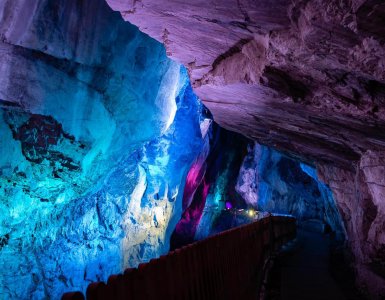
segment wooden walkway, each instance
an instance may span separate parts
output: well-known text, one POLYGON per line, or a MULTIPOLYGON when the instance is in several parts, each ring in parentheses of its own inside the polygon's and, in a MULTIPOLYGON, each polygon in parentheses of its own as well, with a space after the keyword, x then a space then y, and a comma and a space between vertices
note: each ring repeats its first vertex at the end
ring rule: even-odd
MULTIPOLYGON (((118 299, 135 300, 165 299, 174 300, 178 299, 193 300, 200 299, 204 300, 225 299, 256 299, 263 276, 265 263, 268 257, 290 239, 294 239, 296 232, 296 222, 294 218, 289 216, 270 216, 249 224, 228 230, 216 235, 189 245, 171 252, 166 255, 141 265, 136 269, 128 269, 122 274, 110 276, 107 283, 101 282, 94 283, 89 286, 86 293, 86 298, 90 300, 118 299)), ((80 291, 63 295, 63 300, 85 299, 80 291)))

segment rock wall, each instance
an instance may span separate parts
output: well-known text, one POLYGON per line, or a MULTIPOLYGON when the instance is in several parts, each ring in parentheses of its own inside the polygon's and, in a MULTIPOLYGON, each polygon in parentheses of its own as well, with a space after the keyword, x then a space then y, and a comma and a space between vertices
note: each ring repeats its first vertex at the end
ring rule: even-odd
MULTIPOLYGON (((260 143, 282 151, 311 165, 316 165, 325 183, 330 185, 344 222, 358 265, 363 256, 379 265, 378 255, 366 250, 375 248, 381 254, 383 228, 381 228, 383 199, 381 194, 383 160, 378 159, 378 166, 366 166, 368 153, 382 153, 385 145, 384 125, 385 73, 385 32, 382 24, 385 16, 385 4, 379 0, 347 0, 342 1, 298 0, 250 1, 246 0, 202 1, 183 2, 175 0, 168 1, 150 0, 133 1, 123 0, 106 0, 113 9, 121 12, 124 19, 132 23, 165 45, 168 56, 182 63, 187 67, 195 91, 212 113, 216 122, 223 127, 240 133, 260 143), (366 238, 369 229, 371 238, 366 238)), ((371 273, 382 274, 373 276, 373 284, 365 284, 374 297, 384 293, 381 286, 385 286, 383 272, 374 267, 371 273)), ((359 282, 367 277, 360 275, 359 282)), ((364 268, 358 267, 362 275, 364 268)))
POLYGON ((384 193, 385 157, 383 152, 368 151, 361 159, 354 172, 350 171, 342 170, 334 166, 326 165, 322 165, 318 166, 318 172, 321 179, 328 184, 333 192, 339 210, 343 218, 348 235, 348 241, 350 245, 355 259, 354 268, 356 269, 358 285, 364 290, 374 299, 381 299, 385 294, 385 267, 384 263, 385 259, 384 253, 385 245, 384 231, 385 217, 384 206, 385 208, 384 193))
POLYGON ((189 167, 204 145, 200 128, 203 108, 189 85, 186 71, 166 57, 164 47, 121 19, 120 15, 112 11, 103 0, 69 1, 44 0, 34 1, 0 1, 0 69, 0 299, 59 299, 64 291, 84 290, 89 283, 100 280, 168 251, 170 235, 181 215, 182 192, 189 167))
POLYGON ((203 150, 191 166, 187 176, 183 197, 183 213, 181 218, 177 224, 171 238, 171 248, 176 248, 191 243, 196 240, 202 239, 212 234, 234 226, 237 224, 227 224, 227 226, 222 226, 220 218, 227 206, 242 208, 246 207, 244 199, 235 191, 235 187, 238 174, 249 140, 235 133, 230 132, 221 128, 210 120, 203 150))
POLYGON ((317 176, 316 169, 288 157, 281 153, 267 147, 256 144, 250 146, 248 154, 245 158, 240 170, 236 186, 236 190, 245 200, 248 206, 253 207, 261 211, 294 215, 297 219, 298 225, 307 220, 316 219, 322 221, 331 229, 340 241, 345 241, 345 230, 333 196, 329 187, 322 183, 317 176))
MULTIPOLYGON (((12 150, 20 143, 28 162, 41 162, 49 156, 56 161, 46 162, 45 170, 37 181, 46 181, 50 188, 49 193, 35 190, 36 196, 50 201, 83 195, 89 189, 98 185, 108 172, 123 158, 122 153, 130 153, 148 140, 160 135, 170 126, 175 114, 175 100, 179 77, 179 65, 167 59, 163 47, 128 24, 123 22, 118 14, 111 12, 104 1, 1 1, 0 13, 3 17, 0 26, 2 56, 0 63, 2 70, 0 94, 0 105, 6 113, 3 118, 10 128, 15 141, 5 142, 12 150), (78 183, 69 193, 71 182, 66 177, 70 177, 78 183), (36 136, 33 128, 39 128, 36 136), (50 135, 50 139, 44 140, 46 135, 50 135), (45 175, 52 172, 52 176, 45 175)), ((2 172, 12 172, 19 162, 14 162, 2 172)), ((17 171, 27 173, 27 169, 36 167, 26 164, 17 171)), ((15 156, 19 155, 8 150, 8 155, 15 156)))

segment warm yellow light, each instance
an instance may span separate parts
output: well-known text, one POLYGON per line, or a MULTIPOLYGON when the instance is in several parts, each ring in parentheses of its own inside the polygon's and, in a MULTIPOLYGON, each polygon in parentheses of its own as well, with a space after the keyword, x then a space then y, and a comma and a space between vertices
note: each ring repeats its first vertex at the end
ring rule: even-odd
POLYGON ((252 209, 249 209, 248 211, 248 215, 251 217, 253 217, 255 213, 256 212, 252 209))

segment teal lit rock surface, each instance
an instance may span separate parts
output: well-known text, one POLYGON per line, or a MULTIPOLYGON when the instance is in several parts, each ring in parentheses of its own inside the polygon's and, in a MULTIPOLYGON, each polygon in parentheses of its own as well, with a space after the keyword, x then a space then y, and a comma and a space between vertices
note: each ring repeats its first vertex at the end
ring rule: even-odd
POLYGON ((112 12, 104 1, 63 1, 43 0, 39 1, 4 1, 0 3, 0 15, 5 16, 0 23, 1 42, 0 131, 0 299, 58 299, 64 291, 84 290, 91 281, 106 280, 108 276, 168 251, 170 235, 182 212, 180 197, 183 193, 184 179, 192 162, 203 146, 200 124, 202 120, 202 108, 188 83, 187 73, 178 65, 167 58, 164 47, 121 19, 120 15, 112 12))
MULTIPOLYGON (((7 194, 1 194, 1 203, 4 213, 1 221, 2 239, 0 257, 0 264, 4 267, 0 273, 0 294, 6 298, 39 299, 46 297, 57 298, 64 292, 77 289, 84 290, 90 282, 98 280, 107 280, 109 275, 120 272, 128 267, 132 267, 168 251, 170 235, 182 212, 181 200, 186 175, 194 157, 198 155, 203 145, 200 125, 202 108, 187 82, 186 74, 182 71, 179 92, 176 101, 177 111, 173 122, 164 134, 146 143, 119 162, 105 178, 96 192, 90 190, 85 196, 69 198, 61 202, 38 198, 32 193, 33 185, 30 186, 29 176, 36 176, 33 170, 24 174, 20 171, 12 174, 18 184, 24 184, 24 188, 16 193, 17 187, 2 173, 2 187, 7 194)), ((28 117, 30 129, 38 132, 38 126, 48 126, 58 131, 58 144, 64 140, 66 135, 52 118, 32 115, 28 117)), ((27 161, 27 153, 22 153, 20 146, 15 148, 21 152, 18 158, 44 171, 44 164, 57 161, 56 152, 44 151, 44 157, 37 161, 27 161)), ((2 122, 10 140, 22 133, 12 134, 7 122, 2 122)), ((65 179, 75 184, 71 179, 71 166, 65 179)), ((71 137, 70 145, 76 145, 76 139, 71 137)), ((67 162, 73 167, 74 162, 67 162)), ((13 162, 13 156, 8 161, 13 162)))
MULTIPOLYGON (((167 59, 163 46, 141 33, 134 27, 122 21, 119 15, 111 11, 104 1, 59 1, 46 0, 42 1, 13 1, 14 13, 5 18, 0 27, 0 32, 4 38, 2 43, 0 103, 5 113, 2 117, 3 126, 9 127, 13 136, 10 140, 2 138, 2 150, 7 152, 2 166, 3 174, 10 176, 17 166, 17 172, 40 174, 40 179, 29 176, 27 180, 40 183, 32 190, 36 197, 55 202, 63 202, 67 199, 83 195, 91 189, 96 187, 111 169, 122 159, 147 141, 162 134, 171 124, 176 110, 175 101, 179 78, 179 65, 167 59), (7 156, 17 157, 26 153, 27 163, 13 159, 12 165, 4 166, 9 160, 7 156), (44 162, 44 171, 34 172, 37 167, 28 162, 44 162), (71 183, 65 177, 72 177, 71 183), (50 138, 44 140, 46 133, 50 138), (19 142, 22 149, 18 152, 19 142), (29 18, 22 18, 28 13, 29 18), (52 157, 51 161, 43 159, 52 157)), ((9 3, 1 2, 0 11, 5 15, 10 7, 9 3)))

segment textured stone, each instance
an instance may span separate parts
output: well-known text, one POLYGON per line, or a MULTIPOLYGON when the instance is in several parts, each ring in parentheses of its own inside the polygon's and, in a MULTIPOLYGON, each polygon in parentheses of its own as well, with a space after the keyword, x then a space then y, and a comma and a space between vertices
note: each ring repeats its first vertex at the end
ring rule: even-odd
POLYGON ((236 186, 236 190, 245 200, 249 207, 253 207, 259 210, 268 212, 294 215, 297 219, 299 225, 306 224, 306 222, 316 219, 329 227, 340 241, 345 241, 345 230, 333 196, 329 187, 322 183, 317 176, 315 169, 290 158, 276 151, 261 145, 255 144, 250 147, 241 167, 236 186))
POLYGON ((188 69, 196 92, 213 114, 215 121, 224 127, 241 133, 259 142, 296 155, 300 155, 310 161, 331 162, 351 169, 350 161, 358 161, 361 155, 370 149, 381 149, 385 142, 385 137, 381 129, 384 125, 385 113, 383 106, 385 86, 384 35, 381 22, 384 16, 384 4, 380 1, 289 1, 285 0, 263 1, 195 1, 191 2, 148 0, 135 1, 107 0, 112 8, 120 11, 124 19, 136 25, 143 31, 164 44, 170 57, 183 63, 188 69))
POLYGON ((354 266, 357 272, 357 283, 374 299, 381 299, 385 293, 385 267, 384 263, 385 259, 384 253, 385 245, 384 233, 385 215, 384 189, 385 159, 384 152, 367 151, 363 156, 355 171, 351 171, 343 170, 331 165, 321 165, 317 168, 320 176, 332 189, 338 208, 344 221, 348 236, 348 242, 350 245, 355 259, 354 266))
MULTIPOLYGON (((69 195, 65 201, 49 201, 50 187, 44 179, 50 171, 49 165, 43 162, 51 159, 57 165, 61 164, 54 153, 42 151, 45 157, 42 162, 34 162, 35 168, 25 174, 21 172, 8 176, 4 167, 0 179, 0 264, 2 268, 0 272, 0 297, 22 299, 60 298, 63 292, 75 290, 85 290, 89 283, 99 280, 106 281, 109 275, 121 272, 128 267, 135 267, 140 263, 168 252, 170 236, 182 214, 182 196, 187 172, 194 159, 202 149, 203 143, 200 125, 202 107, 187 83, 181 90, 176 100, 178 107, 174 121, 163 135, 148 142, 121 161, 108 175, 98 190, 79 198, 69 195), (47 194, 47 198, 39 198, 38 192, 47 194), (184 138, 187 134, 190 137, 188 141, 184 138), (35 186, 41 184, 40 190, 35 186), (37 181, 33 184, 32 179, 37 181)), ((29 163, 18 148, 21 157, 11 155, 4 142, 11 141, 12 135, 6 122, 0 121, 0 132, 8 135, 9 140, 0 140, 0 152, 2 165, 19 163, 18 158, 25 163, 29 163)), ((34 125, 31 130, 38 131, 42 123, 55 124, 50 117, 34 117, 28 126, 34 125)), ((73 177, 74 173, 64 169, 58 173, 69 184, 77 184, 73 177)), ((68 145, 62 149, 70 150, 68 145)))
POLYGON ((238 134, 225 130, 214 123, 210 123, 210 127, 205 137, 205 142, 202 151, 192 165, 187 176, 183 197, 183 214, 176 226, 171 239, 171 248, 176 248, 232 227, 237 224, 225 223, 221 218, 228 203, 233 207, 242 208, 246 207, 244 199, 237 194, 235 190, 236 181, 238 174, 245 152, 249 140, 238 134))
MULTIPOLYGON (((213 1, 107 0, 111 7, 165 45, 166 49, 120 19, 119 14, 110 12, 104 1, 5 0, 0 2, 0 134, 0 298, 40 299, 46 297, 59 298, 63 291, 82 289, 91 281, 104 280, 111 274, 166 252, 171 233, 184 210, 185 229, 192 224, 188 239, 201 238, 223 228, 220 210, 229 202, 236 207, 254 206, 259 192, 255 166, 242 169, 237 189, 244 199, 235 194, 236 175, 243 156, 243 146, 235 150, 224 147, 214 138, 210 146, 202 138, 208 132, 207 120, 202 122, 201 109, 177 63, 166 59, 165 54, 183 63, 187 68, 195 90, 211 110, 219 124, 312 163, 316 162, 320 177, 330 186, 342 217, 355 258, 359 283, 377 297, 383 293, 384 253, 384 154, 384 97, 385 93, 384 52, 384 28, 377 25, 384 17, 384 4, 380 1, 292 1, 284 0, 266 1, 231 0, 213 1), (189 220, 186 211, 199 207, 189 220), (186 190, 181 198, 187 173, 186 190)), ((319 182, 314 170, 276 155, 271 155, 272 170, 265 168, 263 180, 277 197, 269 203, 274 209, 288 208, 307 217, 316 215, 312 198, 310 212, 303 211, 305 179, 311 182, 309 191, 326 191, 325 222, 338 224, 328 187, 319 182), (302 202, 295 205, 293 187, 302 189, 302 202)), ((253 164, 260 162, 259 152, 245 160, 253 164)))
POLYGON ((178 64, 168 59, 163 46, 120 18, 120 14, 112 12, 104 1, 50 0, 18 1, 0 1, 0 137, 0 299, 60 299, 63 292, 77 290, 84 291, 89 283, 100 280, 106 281, 108 276, 167 252, 171 234, 182 213, 182 193, 188 169, 203 145, 200 123, 203 108, 189 85, 186 71, 178 64))
MULTIPOLYGON (((57 171, 61 166, 52 167, 52 176, 47 176, 47 180, 52 178, 55 183, 50 191, 49 201, 55 201, 59 198, 82 196, 91 188, 98 187, 109 171, 124 158, 123 152, 128 154, 142 145, 144 141, 149 140, 162 134, 170 125, 175 115, 175 100, 179 77, 179 65, 167 59, 163 47, 122 20, 118 13, 113 13, 104 1, 2 1, 0 5, 0 14, 4 16, 0 25, 0 34, 2 35, 0 64, 2 71, 0 78, 0 106, 9 112, 5 120, 12 129, 16 140, 21 140, 23 153, 37 150, 34 161, 40 161, 45 158, 41 150, 59 154, 66 158, 68 167, 71 161, 78 165, 73 171, 73 181, 60 177, 57 171), (57 126, 61 126, 64 134, 60 142, 49 142, 43 146, 39 145, 45 137, 29 139, 24 128, 33 123, 41 136, 46 135, 47 125, 41 126, 35 123, 37 116, 50 116, 57 126), (64 194, 72 185, 73 195, 64 194), (16 116, 20 111, 26 113, 24 117, 16 116), (28 112, 32 117, 28 122, 28 112), (23 118, 24 124, 17 120, 23 118), (26 138, 29 145, 27 150, 26 138)), ((26 173, 25 169, 37 167, 24 165, 19 171, 26 173)), ((40 197, 47 198, 47 194, 40 197)))
MULTIPOLYGON (((385 143, 384 127, 385 123, 384 101, 385 97, 385 35, 383 21, 385 14, 385 4, 380 0, 322 1, 318 0, 294 1, 277 0, 271 1, 226 0, 192 1, 188 2, 149 0, 134 1, 122 0, 106 0, 113 9, 120 11, 124 19, 132 23, 165 45, 168 56, 184 64, 188 69, 195 91, 212 113, 216 122, 223 127, 240 133, 262 144, 270 146, 317 167, 321 179, 330 186, 344 222, 349 240, 356 260, 359 281, 374 298, 384 294, 383 251, 383 210, 384 200, 383 182, 385 162, 381 159, 385 143)), ((249 203, 257 201, 252 191, 255 178, 250 172, 249 187, 244 187, 239 190, 249 203)))
POLYGON ((343 224, 330 188, 318 179, 316 169, 286 156, 279 152, 252 142, 237 134, 221 129, 214 123, 205 140, 205 146, 201 153, 192 165, 187 176, 183 199, 183 214, 174 231, 171 240, 171 247, 176 248, 211 235, 240 224, 250 222, 255 216, 252 210, 284 214, 293 214, 297 219, 299 224, 305 226, 307 221, 318 220, 331 231, 340 243, 344 244, 346 233, 343 224))

